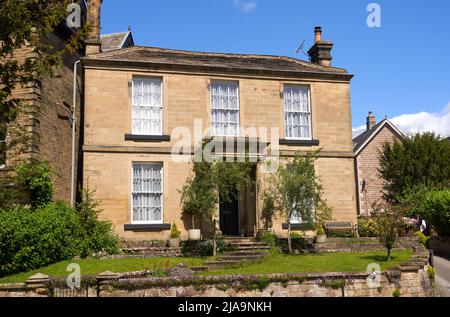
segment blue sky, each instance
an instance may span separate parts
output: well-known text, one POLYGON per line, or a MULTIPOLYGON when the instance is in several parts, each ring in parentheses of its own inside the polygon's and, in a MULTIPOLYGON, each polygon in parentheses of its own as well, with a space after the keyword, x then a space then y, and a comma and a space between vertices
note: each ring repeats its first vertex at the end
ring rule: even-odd
POLYGON ((380 1, 350 0, 341 1, 331 0, 314 1, 297 0, 139 0, 117 1, 107 0, 103 2, 102 23, 102 33, 112 33, 126 30, 131 25, 136 44, 188 50, 285 55, 305 59, 303 55, 296 54, 297 47, 305 40, 305 51, 312 45, 314 26, 321 25, 324 31, 323 37, 334 42, 333 65, 345 68, 356 76, 352 82, 352 108, 353 126, 357 128, 364 124, 367 113, 370 109, 380 120, 386 115, 407 132, 434 130, 442 134, 450 135, 450 0, 444 0, 384 0, 380 1), (368 28, 366 21, 368 15, 367 6, 374 1, 381 6, 381 28, 368 28))

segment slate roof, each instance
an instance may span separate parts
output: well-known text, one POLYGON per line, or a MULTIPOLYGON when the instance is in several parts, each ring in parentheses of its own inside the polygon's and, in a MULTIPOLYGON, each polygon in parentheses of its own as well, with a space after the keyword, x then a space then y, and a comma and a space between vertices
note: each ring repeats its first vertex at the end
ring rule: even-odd
POLYGON ((370 139, 374 137, 383 126, 387 124, 395 131, 395 133, 401 137, 403 137, 403 135, 388 119, 384 119, 376 124, 373 128, 367 131, 366 131, 353 139, 353 151, 356 155, 361 150, 370 139))
POLYGON ((84 60, 110 61, 133 62, 144 63, 161 64, 175 66, 191 66, 221 68, 240 70, 269 71, 284 72, 304 72, 342 75, 350 80, 353 77, 345 69, 333 67, 328 67, 315 64, 294 58, 284 56, 243 54, 220 53, 200 52, 169 49, 154 47, 135 46, 116 50, 103 52, 87 56, 84 60))
POLYGON ((102 52, 109 52, 109 51, 121 49, 127 47, 134 46, 134 42, 132 36, 131 31, 127 31, 129 32, 124 32, 116 33, 101 35, 101 46, 102 52))

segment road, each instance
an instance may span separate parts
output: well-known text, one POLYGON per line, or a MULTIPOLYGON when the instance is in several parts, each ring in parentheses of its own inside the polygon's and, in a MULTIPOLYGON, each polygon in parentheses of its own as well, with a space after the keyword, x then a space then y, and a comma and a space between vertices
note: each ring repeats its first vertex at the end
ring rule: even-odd
POLYGON ((444 297, 450 297, 450 260, 440 257, 434 256, 434 265, 436 270, 435 281, 437 292, 439 296, 444 297))

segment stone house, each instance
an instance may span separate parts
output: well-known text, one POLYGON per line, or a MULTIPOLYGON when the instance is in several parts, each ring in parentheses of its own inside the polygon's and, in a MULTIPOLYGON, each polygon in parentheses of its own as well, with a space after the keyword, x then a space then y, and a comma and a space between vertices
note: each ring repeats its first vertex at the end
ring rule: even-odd
POLYGON ((357 206, 359 215, 370 215, 373 205, 382 201, 383 197, 383 190, 384 182, 379 173, 379 153, 382 149, 384 143, 402 139, 403 135, 394 124, 387 119, 382 120, 378 124, 374 115, 370 111, 367 118, 365 132, 353 139, 355 159, 355 168, 357 191, 357 206))
MULTIPOLYGON (((200 143, 206 129, 217 140, 222 137, 233 144, 231 156, 239 144, 248 145, 255 139, 258 146, 257 156, 263 152, 277 150, 282 159, 292 158, 298 151, 303 153, 322 149, 315 168, 322 181, 326 198, 333 211, 333 219, 356 222, 356 198, 350 103, 350 83, 353 76, 343 69, 330 66, 332 43, 321 39, 321 28, 315 29, 315 42, 310 51, 311 62, 283 56, 230 54, 185 51, 153 47, 133 46, 102 52, 100 32, 100 2, 94 0, 89 19, 94 27, 86 48, 87 56, 82 59, 84 73, 83 178, 84 185, 96 190, 96 198, 101 201, 102 217, 110 221, 121 238, 135 240, 168 239, 171 224, 175 222, 186 239, 191 220, 182 217, 179 192, 192 172, 193 151, 184 152, 174 151, 180 143, 192 149, 200 143), (180 138, 187 135, 191 137, 188 141, 180 138)), ((258 163, 252 172, 256 185, 241 192, 235 201, 218 205, 215 217, 223 234, 252 236, 261 226, 261 195, 258 181, 264 179, 264 167, 258 163)), ((280 235, 286 235, 286 218, 274 220, 273 230, 280 235)), ((301 228, 301 220, 296 217, 292 221, 297 229, 301 228)), ((217 152, 225 156, 230 152, 217 152)))

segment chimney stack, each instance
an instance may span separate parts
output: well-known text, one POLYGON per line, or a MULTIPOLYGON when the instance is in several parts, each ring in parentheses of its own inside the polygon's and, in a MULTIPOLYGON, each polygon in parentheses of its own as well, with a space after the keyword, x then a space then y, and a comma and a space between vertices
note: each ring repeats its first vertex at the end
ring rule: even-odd
POLYGON ((376 119, 372 112, 369 112, 366 123, 367 131, 369 131, 377 124, 376 119))
POLYGON ((94 54, 101 52, 100 28, 101 12, 101 5, 103 0, 88 0, 87 21, 91 28, 90 33, 88 38, 85 42, 86 48, 86 55, 94 54))
POLYGON ((315 35, 315 43, 308 52, 308 54, 311 58, 311 62, 317 64, 324 66, 331 66, 332 57, 331 55, 331 51, 333 47, 333 43, 329 41, 322 40, 322 30, 320 26, 316 26, 314 31, 315 35))

